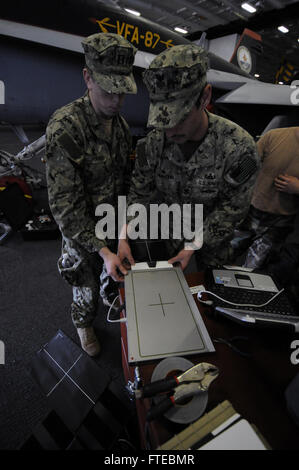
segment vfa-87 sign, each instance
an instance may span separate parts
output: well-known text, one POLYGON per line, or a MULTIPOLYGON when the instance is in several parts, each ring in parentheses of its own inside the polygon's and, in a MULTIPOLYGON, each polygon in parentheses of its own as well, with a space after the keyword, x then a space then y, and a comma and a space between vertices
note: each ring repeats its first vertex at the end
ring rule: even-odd
POLYGON ((180 35, 153 23, 147 20, 136 17, 131 17, 120 12, 112 12, 108 10, 100 16, 89 17, 88 20, 96 26, 99 32, 108 33, 115 33, 120 35, 132 43, 138 50, 155 54, 156 55, 165 50, 179 44, 190 44, 190 41, 180 35))
POLYGON ((113 20, 108 17, 101 19, 94 19, 94 21, 100 28, 102 33, 111 32, 121 35, 128 40, 134 45, 138 48, 141 46, 144 48, 152 50, 161 49, 169 48, 173 46, 173 40, 170 38, 166 40, 157 32, 150 30, 152 29, 145 30, 139 26, 122 21, 117 19, 113 20))

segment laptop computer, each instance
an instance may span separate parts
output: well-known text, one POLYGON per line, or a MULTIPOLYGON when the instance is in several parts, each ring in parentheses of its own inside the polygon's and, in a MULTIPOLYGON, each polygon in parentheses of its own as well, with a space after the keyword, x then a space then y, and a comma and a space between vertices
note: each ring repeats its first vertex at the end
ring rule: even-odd
MULTIPOLYGON (((207 274, 206 291, 211 302, 215 312, 232 320, 245 324, 255 326, 290 327, 294 332, 299 332, 299 308, 290 295, 285 289, 281 289, 275 280, 267 274, 255 273, 242 270, 232 269, 210 269, 207 274)), ((197 297, 201 298, 201 292, 197 297)))

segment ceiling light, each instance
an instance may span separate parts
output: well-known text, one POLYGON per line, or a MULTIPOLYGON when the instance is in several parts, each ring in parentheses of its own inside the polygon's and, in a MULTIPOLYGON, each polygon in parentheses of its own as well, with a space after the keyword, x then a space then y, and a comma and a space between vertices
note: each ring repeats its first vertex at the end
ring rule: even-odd
POLYGON ((283 33, 287 33, 290 31, 284 26, 279 26, 278 29, 279 30, 283 33))
POLYGON ((247 3, 244 3, 240 6, 244 9, 250 13, 254 13, 256 12, 256 8, 255 8, 251 5, 247 3))
POLYGON ((183 34, 187 34, 188 32, 187 30, 177 27, 175 27, 174 30, 178 32, 183 34))
POLYGON ((134 10, 128 9, 125 8, 125 12, 126 10, 127 12, 132 14, 136 16, 140 16, 142 14, 140 13, 139 12, 134 10))

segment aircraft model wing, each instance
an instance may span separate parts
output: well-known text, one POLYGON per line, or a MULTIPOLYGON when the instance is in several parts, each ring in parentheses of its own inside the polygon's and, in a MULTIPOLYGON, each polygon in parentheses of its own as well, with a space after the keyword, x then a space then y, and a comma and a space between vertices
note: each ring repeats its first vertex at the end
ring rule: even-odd
MULTIPOLYGON (((64 32, 58 31, 31 25, 0 19, 0 24, 1 34, 12 37, 50 46, 83 54, 82 42, 85 36, 81 36, 64 32)), ((147 68, 155 57, 155 54, 145 51, 138 50, 135 59, 134 65, 143 68, 147 68)))
POLYGON ((271 84, 225 72, 210 69, 208 73, 208 82, 216 88, 230 91, 217 99, 216 103, 236 103, 270 105, 274 105, 293 106, 299 103, 299 89, 292 86, 271 84))
POLYGON ((0 19, 0 23, 1 35, 7 36, 24 40, 55 47, 69 51, 83 53, 83 48, 81 43, 85 36, 81 36, 64 32, 46 28, 17 22, 4 19, 0 19))
POLYGON ((256 82, 256 80, 251 78, 236 74, 210 68, 207 73, 207 79, 208 83, 213 84, 211 85, 217 88, 230 91, 238 88, 246 83, 251 81, 256 82))

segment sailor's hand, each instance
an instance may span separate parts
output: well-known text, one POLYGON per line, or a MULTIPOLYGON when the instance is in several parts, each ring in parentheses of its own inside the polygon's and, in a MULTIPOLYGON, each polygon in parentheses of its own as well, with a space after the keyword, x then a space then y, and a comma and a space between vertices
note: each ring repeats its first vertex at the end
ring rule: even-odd
POLYGON ((183 249, 174 257, 168 260, 168 262, 169 264, 180 263, 182 270, 185 270, 194 252, 193 250, 189 249, 183 249))
POLYGON ((125 239, 121 239, 119 240, 118 251, 118 256, 122 263, 128 265, 128 269, 130 265, 135 265, 135 262, 133 257, 131 251, 128 241, 125 239))
POLYGON ((122 264, 120 258, 106 247, 105 247, 101 249, 99 253, 103 260, 105 264, 108 275, 112 277, 114 281, 118 282, 122 282, 124 278, 124 276, 128 274, 128 272, 122 264))
POLYGON ((299 194, 299 179, 293 176, 292 176, 285 174, 280 174, 279 176, 274 179, 274 184, 276 189, 281 192, 285 192, 291 194, 299 194))

